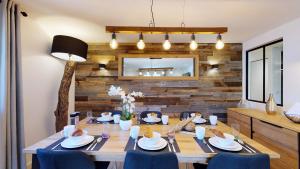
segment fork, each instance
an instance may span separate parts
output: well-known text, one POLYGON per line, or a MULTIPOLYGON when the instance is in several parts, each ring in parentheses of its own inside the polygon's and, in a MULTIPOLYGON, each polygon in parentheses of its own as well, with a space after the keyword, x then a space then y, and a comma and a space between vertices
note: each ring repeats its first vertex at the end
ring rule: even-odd
POLYGON ((244 143, 245 142, 240 139, 237 139, 238 143, 242 145, 244 148, 244 150, 245 148, 248 152, 250 151, 250 153, 255 153, 257 152, 250 147, 244 143), (248 151, 248 150, 249 150, 249 151, 248 151))
POLYGON ((135 140, 134 147, 133 149, 136 150, 137 141, 137 137, 135 140))
POLYGON ((174 152, 175 154, 176 152, 176 150, 173 143, 174 143, 174 140, 169 138, 169 143, 170 143, 172 148, 174 152))
POLYGON ((212 152, 214 153, 215 152, 206 141, 207 140, 203 139, 203 142, 211 151, 212 152))

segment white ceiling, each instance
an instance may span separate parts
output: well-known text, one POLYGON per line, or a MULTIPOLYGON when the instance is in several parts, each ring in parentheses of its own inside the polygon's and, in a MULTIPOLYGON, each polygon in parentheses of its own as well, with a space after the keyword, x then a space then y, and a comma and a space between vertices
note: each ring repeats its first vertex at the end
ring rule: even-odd
MULTIPOLYGON (((58 33, 70 34, 89 42, 106 42, 110 39, 110 35, 105 33, 104 26, 109 25, 138 26, 148 26, 150 19, 150 0, 19 0, 23 5, 24 10, 27 11, 30 17, 38 22, 50 35, 58 33)), ((186 0, 185 11, 185 22, 186 26, 200 27, 219 26, 227 26, 230 31, 224 35, 225 42, 242 42, 287 22, 300 17, 300 0, 186 0)), ((154 11, 156 26, 180 26, 182 19, 182 9, 184 0, 154 0, 154 11)), ((190 39, 189 35, 179 35, 175 36, 171 35, 170 40, 176 42, 186 42, 190 39)), ((216 36, 208 35, 201 35, 197 37, 199 42, 214 42, 216 36)), ((145 35, 145 41, 158 42, 162 41, 163 35, 145 35)), ((117 35, 120 40, 126 42, 135 42, 137 37, 133 35, 117 35)))

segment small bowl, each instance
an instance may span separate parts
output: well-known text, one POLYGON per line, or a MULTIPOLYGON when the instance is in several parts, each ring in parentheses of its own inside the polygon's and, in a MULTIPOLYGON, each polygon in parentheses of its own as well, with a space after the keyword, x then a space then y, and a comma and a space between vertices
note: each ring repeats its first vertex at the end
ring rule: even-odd
POLYGON ((300 123, 300 115, 296 114, 288 114, 285 112, 282 113, 290 120, 295 123, 300 123))
POLYGON ((159 142, 160 138, 161 138, 161 134, 157 132, 153 132, 153 137, 149 138, 144 136, 145 137, 143 137, 146 143, 146 144, 153 145, 154 145, 159 142))

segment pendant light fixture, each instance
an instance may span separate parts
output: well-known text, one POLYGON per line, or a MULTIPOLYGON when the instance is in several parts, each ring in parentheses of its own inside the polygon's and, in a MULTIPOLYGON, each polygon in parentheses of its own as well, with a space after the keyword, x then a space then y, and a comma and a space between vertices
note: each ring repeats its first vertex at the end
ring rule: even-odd
POLYGON ((118 42, 117 41, 115 32, 113 32, 112 35, 112 40, 110 41, 110 45, 111 49, 117 49, 118 45, 118 42))
POLYGON ((139 50, 143 50, 145 48, 145 44, 143 40, 143 35, 141 32, 139 36, 139 41, 137 43, 137 47, 139 50))
POLYGON ((169 40, 169 36, 167 32, 165 35, 165 41, 163 42, 163 46, 164 50, 169 50, 171 48, 171 44, 169 40))
POLYGON ((217 39, 216 45, 216 49, 218 49, 219 50, 224 48, 224 41, 223 43, 221 34, 218 34, 217 39))
POLYGON ((192 50, 196 50, 198 48, 198 44, 195 39, 195 35, 194 32, 191 36, 190 49, 192 50))

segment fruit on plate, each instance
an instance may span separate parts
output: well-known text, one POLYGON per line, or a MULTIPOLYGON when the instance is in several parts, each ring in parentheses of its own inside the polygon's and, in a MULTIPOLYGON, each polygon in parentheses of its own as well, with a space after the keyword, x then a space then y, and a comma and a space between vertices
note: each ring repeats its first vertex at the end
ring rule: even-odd
POLYGON ((83 130, 78 128, 72 133, 72 137, 78 137, 83 135, 83 130))
POLYGON ((216 129, 210 129, 211 132, 218 137, 223 138, 225 138, 225 135, 223 134, 224 133, 216 129))

